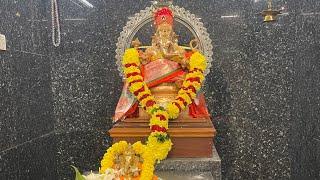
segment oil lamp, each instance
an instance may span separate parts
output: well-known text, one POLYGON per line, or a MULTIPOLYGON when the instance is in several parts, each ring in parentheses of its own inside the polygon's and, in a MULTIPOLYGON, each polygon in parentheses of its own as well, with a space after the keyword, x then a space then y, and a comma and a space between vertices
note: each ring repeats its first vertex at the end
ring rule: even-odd
POLYGON ((264 22, 272 22, 276 21, 276 16, 279 14, 281 14, 280 10, 276 10, 272 9, 272 0, 268 0, 268 8, 267 10, 263 10, 261 13, 261 14, 264 18, 264 22))

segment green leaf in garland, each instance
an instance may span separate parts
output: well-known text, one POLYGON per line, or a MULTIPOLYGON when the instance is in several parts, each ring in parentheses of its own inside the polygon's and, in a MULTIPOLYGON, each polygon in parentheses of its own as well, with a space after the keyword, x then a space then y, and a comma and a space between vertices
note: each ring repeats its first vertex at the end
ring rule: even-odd
POLYGON ((159 135, 155 135, 156 139, 157 137, 158 142, 163 143, 167 140, 171 139, 170 138, 168 134, 164 135, 160 134, 159 135))
POLYGON ((71 165, 71 166, 75 171, 76 175, 75 180, 85 180, 85 179, 81 174, 77 168, 75 166, 71 165))

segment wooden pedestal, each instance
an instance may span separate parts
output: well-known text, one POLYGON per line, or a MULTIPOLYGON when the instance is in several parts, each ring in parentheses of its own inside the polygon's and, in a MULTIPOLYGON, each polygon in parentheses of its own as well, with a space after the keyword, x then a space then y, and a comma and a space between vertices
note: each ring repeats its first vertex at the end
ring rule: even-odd
MULTIPOLYGON (((169 128, 168 132, 174 145, 168 156, 172 158, 183 157, 212 157, 213 139, 216 133, 216 131, 210 119, 211 118, 195 119, 189 118, 187 119, 182 119, 174 120, 169 122, 169 128)), ((137 141, 145 142, 147 138, 150 133, 149 124, 149 119, 143 119, 134 118, 130 119, 126 119, 121 122, 117 123, 109 132, 112 138, 114 143, 123 140, 133 143, 137 141)))

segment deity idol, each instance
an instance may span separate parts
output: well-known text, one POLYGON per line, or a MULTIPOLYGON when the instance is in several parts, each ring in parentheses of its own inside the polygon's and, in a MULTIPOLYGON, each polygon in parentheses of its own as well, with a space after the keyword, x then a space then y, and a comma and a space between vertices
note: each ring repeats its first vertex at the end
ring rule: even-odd
MULTIPOLYGON (((144 80, 147 84, 155 98, 157 103, 165 108, 167 104, 175 98, 182 83, 188 70, 190 56, 192 55, 193 51, 197 51, 192 46, 194 42, 190 42, 191 48, 186 48, 178 45, 178 37, 173 30, 173 24, 174 20, 173 13, 167 6, 156 10, 154 14, 154 23, 156 32, 152 38, 152 44, 143 51, 140 47, 140 42, 137 40, 133 41, 132 45, 139 50, 139 55, 141 63, 140 69, 144 80), (185 50, 187 49, 193 49, 191 50, 185 50)), ((114 119, 114 121, 122 120, 128 118, 149 119, 149 115, 145 111, 145 110, 139 107, 139 102, 134 97, 128 89, 128 85, 127 82, 124 86, 121 96, 116 108, 114 119)), ((191 104, 180 115, 178 119, 187 119, 208 118, 209 116, 205 101, 203 94, 198 92, 197 96, 191 104)))

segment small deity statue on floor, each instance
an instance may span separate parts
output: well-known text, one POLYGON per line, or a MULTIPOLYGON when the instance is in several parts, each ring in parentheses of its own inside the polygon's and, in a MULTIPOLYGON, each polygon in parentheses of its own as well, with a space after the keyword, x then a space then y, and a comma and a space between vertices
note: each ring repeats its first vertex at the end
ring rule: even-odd
POLYGON ((141 170, 142 162, 142 158, 135 154, 135 152, 130 144, 128 146, 125 151, 121 154, 118 154, 115 159, 114 169, 118 174, 120 176, 125 178, 123 179, 130 179, 137 178, 139 175, 141 170))

